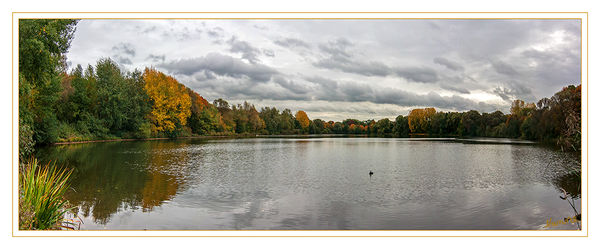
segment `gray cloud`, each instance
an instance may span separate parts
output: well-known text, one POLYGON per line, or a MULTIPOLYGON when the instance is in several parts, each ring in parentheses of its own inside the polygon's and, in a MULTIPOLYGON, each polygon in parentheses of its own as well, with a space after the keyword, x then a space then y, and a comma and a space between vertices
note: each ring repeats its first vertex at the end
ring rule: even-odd
POLYGON ((267 26, 255 24, 255 25, 252 26, 255 28, 261 30, 268 30, 269 28, 267 26))
POLYGON ((275 54, 273 50, 267 49, 263 49, 262 51, 265 56, 274 57, 275 57, 275 54))
POLYGON ((527 101, 535 101, 535 97, 532 94, 531 88, 515 81, 509 81, 502 86, 498 86, 493 89, 493 94, 494 93, 501 97, 505 101, 509 102, 515 99, 521 99, 527 101))
POLYGON ((336 58, 338 59, 332 58, 323 59, 313 63, 314 66, 329 69, 339 70, 345 72, 363 75, 368 76, 387 76, 392 72, 391 69, 382 63, 378 62, 357 62, 344 58, 336 58))
POLYGON ((347 49, 353 45, 351 42, 344 38, 338 38, 338 39, 330 41, 327 43, 319 45, 319 49, 323 52, 327 54, 331 57, 337 59, 335 60, 339 60, 342 58, 347 58, 351 57, 347 49))
POLYGON ((416 82, 427 83, 432 83, 438 81, 439 78, 435 70, 425 67, 401 67, 394 70, 397 75, 408 80, 416 82))
POLYGON ((541 80, 546 86, 552 86, 556 88, 559 88, 568 84, 574 84, 581 83, 581 60, 580 51, 572 49, 566 49, 561 49, 546 51, 540 51, 531 49, 523 52, 521 55, 537 65, 529 70, 532 78, 531 81, 541 80))
POLYGON ((327 58, 313 63, 314 66, 323 68, 339 70, 344 72, 358 74, 366 76, 379 76, 381 77, 393 75, 400 77, 413 82, 426 83, 432 83, 438 81, 439 78, 435 70, 425 67, 403 67, 391 68, 380 62, 373 61, 365 62, 360 62, 348 60, 346 59, 336 60, 332 58, 327 58))
POLYGON ((196 84, 196 90, 203 92, 212 92, 217 96, 229 96, 241 99, 284 100, 313 101, 311 100, 346 102, 367 102, 377 104, 389 104, 406 107, 414 106, 433 107, 443 109, 463 111, 472 109, 490 111, 497 110, 499 106, 471 100, 456 95, 448 96, 442 96, 434 92, 420 94, 389 87, 373 87, 367 84, 349 81, 340 82, 319 76, 302 77, 309 82, 302 83, 287 79, 281 75, 274 75, 271 82, 254 83, 250 81, 207 81, 196 84), (272 83, 280 87, 273 87, 272 83))
POLYGON ((433 61, 438 64, 442 65, 451 70, 458 71, 463 71, 464 69, 465 68, 458 63, 447 59, 442 57, 435 57, 433 61))
POLYGON ((324 88, 329 89, 336 89, 338 84, 336 81, 319 76, 313 76, 309 77, 304 77, 304 79, 310 82, 315 83, 319 85, 324 88))
POLYGON ((112 58, 118 63, 122 65, 133 65, 132 58, 135 57, 136 51, 132 43, 119 43, 115 45, 111 49, 113 53, 112 58))
POLYGON ((274 43, 280 46, 288 48, 295 48, 299 47, 304 48, 310 48, 310 45, 307 43, 301 40, 293 38, 284 38, 286 39, 275 40, 274 43))
POLYGON ((221 44, 225 41, 223 41, 224 35, 224 30, 220 27, 214 27, 214 28, 207 30, 206 33, 207 34, 209 38, 211 38, 213 43, 217 44, 221 44))
POLYGON ((142 33, 146 34, 151 33, 157 30, 157 28, 154 24, 153 26, 147 27, 139 31, 142 33))
POLYGON ((136 53, 136 51, 133 44, 129 43, 120 43, 118 44, 113 46, 112 49, 113 52, 119 54, 124 54, 129 56, 134 57, 136 53))
POLYGON ((229 40, 227 42, 230 46, 230 47, 229 51, 232 52, 237 53, 241 53, 243 58, 254 64, 255 63, 259 62, 258 55, 260 52, 260 50, 251 45, 247 42, 238 40, 237 37, 234 36, 229 40))
POLYGON ((132 65, 132 62, 130 58, 118 56, 115 56, 114 58, 116 62, 120 63, 118 64, 127 65, 132 65))
POLYGON ((468 94, 471 92, 468 89, 451 85, 449 84, 440 84, 440 88, 448 90, 453 91, 464 94, 468 94))
POLYGON ((349 48, 354 44, 343 38, 339 38, 320 45, 319 49, 326 54, 327 58, 319 60, 313 63, 314 66, 324 68, 338 70, 345 72, 369 76, 379 76, 381 77, 393 75, 400 77, 413 82, 428 83, 436 82, 439 78, 435 70, 427 67, 398 67, 392 68, 381 62, 375 61, 360 61, 352 57, 349 48))
POLYGON ((164 54, 160 55, 149 54, 149 55, 146 59, 156 63, 157 62, 164 62, 165 60, 165 56, 164 54))
POLYGON ((494 70, 498 73, 510 76, 515 76, 519 74, 512 66, 500 60, 493 60, 491 63, 492 66, 494 70))
POLYGON ((276 70, 261 64, 250 64, 236 58, 229 56, 216 53, 210 53, 203 57, 199 57, 188 59, 182 59, 159 64, 158 67, 168 70, 170 73, 179 74, 190 76, 198 72, 209 71, 217 75, 235 78, 247 78, 255 82, 266 82, 270 80, 272 76, 278 74, 276 70))
POLYGON ((308 93, 311 89, 305 84, 297 83, 292 80, 288 80, 281 76, 275 76, 273 79, 274 82, 278 84, 282 87, 289 90, 294 93, 297 94, 304 94, 308 93))

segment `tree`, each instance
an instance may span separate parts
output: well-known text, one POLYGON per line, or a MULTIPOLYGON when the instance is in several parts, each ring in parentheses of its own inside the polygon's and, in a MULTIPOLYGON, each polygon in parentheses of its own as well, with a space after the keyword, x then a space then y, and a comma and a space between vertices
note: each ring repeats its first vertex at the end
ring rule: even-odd
POLYGON ((555 125, 559 135, 557 141, 557 145, 561 147, 562 150, 568 150, 581 151, 581 85, 576 86, 570 85, 557 92, 552 98, 552 104, 550 110, 555 114, 552 115, 556 122, 555 125))
POLYGON ((306 130, 308 127, 310 123, 310 121, 307 115, 304 111, 300 110, 295 115, 297 121, 299 122, 300 126, 303 130, 306 130))
POLYGON ((432 117, 436 112, 435 108, 426 108, 422 109, 412 109, 408 116, 409 128, 412 133, 421 133, 428 132, 430 123, 432 117))
POLYGON ((96 67, 97 101, 101 104, 97 106, 96 114, 103 124, 106 127, 113 133, 120 133, 124 128, 128 118, 129 108, 131 108, 129 96, 127 96, 126 91, 127 88, 125 80, 117 64, 109 58, 103 58, 98 61, 96 67))
POLYGON ((213 105, 216 107, 220 114, 221 118, 219 122, 220 123, 219 128, 218 130, 221 131, 234 132, 236 128, 235 125, 236 125, 234 119, 234 114, 231 109, 228 102, 220 98, 213 101, 213 105))
POLYGON ((75 31, 75 27, 78 21, 71 19, 19 19, 19 73, 22 74, 25 80, 37 86, 45 84, 52 78, 56 76, 59 72, 64 71, 64 55, 68 50, 75 31))
POLYGON ((481 116, 479 112, 474 110, 472 110, 463 114, 462 117, 459 130, 459 134, 462 136, 478 136, 478 128, 481 124, 481 116))
POLYGON ((60 74, 65 70, 64 55, 68 50, 75 30, 76 20, 66 19, 19 19, 19 125, 23 134, 18 135, 27 143, 20 143, 21 156, 31 153, 35 144, 52 143, 58 139, 58 120, 56 116, 56 106, 61 90, 61 81, 60 74))
POLYGON ((377 135, 380 136, 381 136, 392 133, 392 129, 393 127, 392 122, 387 118, 385 118, 378 121, 377 122, 375 126, 377 127, 377 135))
POLYGON ((248 103, 249 102, 244 102, 243 105, 238 104, 232 108, 234 121, 236 125, 236 130, 235 128, 236 133, 258 133, 262 131, 265 127, 265 123, 260 117, 254 106, 248 103))
POLYGON ((393 129, 393 132, 395 136, 402 137, 407 137, 409 133, 409 128, 408 119, 405 117, 401 115, 400 115, 396 117, 395 122, 393 129))
POLYGON ((311 125, 312 129, 311 134, 321 134, 325 133, 325 134, 329 133, 329 131, 326 127, 325 129, 327 123, 325 122, 321 119, 316 119, 312 121, 311 120, 311 125))
POLYGON ((152 108, 149 115, 149 118, 152 125, 153 132, 165 132, 173 136, 173 131, 187 124, 187 119, 191 113, 191 101, 190 97, 187 93, 185 87, 177 82, 174 78, 156 70, 151 68, 146 68, 143 75, 144 83, 145 81, 144 89, 148 95, 152 104, 152 108))
POLYGON ((191 113, 188 119, 188 125, 193 133, 203 135, 209 134, 218 130, 219 124, 221 117, 217 109, 201 96, 199 94, 188 88, 185 89, 190 97, 191 103, 191 113))

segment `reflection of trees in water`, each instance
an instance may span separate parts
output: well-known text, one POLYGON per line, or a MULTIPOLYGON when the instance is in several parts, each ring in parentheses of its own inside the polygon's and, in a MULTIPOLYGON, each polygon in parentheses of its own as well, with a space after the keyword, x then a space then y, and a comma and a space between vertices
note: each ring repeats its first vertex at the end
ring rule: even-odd
POLYGON ((552 180, 553 185, 561 192, 566 192, 566 195, 572 198, 577 199, 581 198, 581 157, 578 157, 578 155, 573 155, 573 153, 566 153, 562 152, 561 156, 564 158, 572 158, 566 163, 562 163, 553 161, 548 164, 557 163, 563 169, 561 174, 556 175, 552 180))
POLYGON ((562 175, 554 179, 553 182, 555 186, 558 190, 564 190, 566 191, 567 195, 575 199, 579 199, 581 196, 581 177, 580 173, 576 172, 572 172, 564 175, 562 175))
POLYGON ((94 222, 101 224, 107 224, 114 213, 126 210, 134 210, 141 207, 145 211, 149 210, 172 198, 176 193, 181 183, 187 156, 186 150, 178 150, 184 144, 171 141, 150 141, 146 142, 82 144, 46 148, 39 152, 38 158, 46 161, 51 160, 56 161, 57 165, 64 165, 75 169, 71 181, 71 189, 65 196, 73 207, 77 207, 74 211, 85 217, 93 216, 94 222))
POLYGON ((514 173, 514 181, 520 184, 536 183, 552 184, 557 190, 555 198, 560 198, 565 200, 564 207, 565 211, 573 213, 571 216, 580 217, 580 210, 577 210, 577 202, 581 197, 581 158, 579 154, 575 153, 558 151, 554 148, 541 146, 513 146, 511 149, 513 161, 514 173))
POLYGON ((566 201, 569 205, 573 212, 573 215, 579 222, 576 223, 580 230, 581 228, 579 223, 581 220, 581 210, 577 210, 575 203, 575 201, 581 199, 581 166, 580 162, 581 161, 567 165, 561 165, 566 169, 567 173, 560 175, 553 179, 553 185, 564 194, 558 197, 566 201))
POLYGON ((180 182, 184 179, 187 171, 188 153, 188 149, 181 149, 181 143, 171 142, 164 142, 162 143, 156 143, 151 149, 151 155, 147 163, 147 177, 145 181, 144 187, 141 191, 142 197, 142 207, 144 211, 151 211, 155 206, 159 206, 166 200, 172 199, 176 194, 180 186, 180 182))

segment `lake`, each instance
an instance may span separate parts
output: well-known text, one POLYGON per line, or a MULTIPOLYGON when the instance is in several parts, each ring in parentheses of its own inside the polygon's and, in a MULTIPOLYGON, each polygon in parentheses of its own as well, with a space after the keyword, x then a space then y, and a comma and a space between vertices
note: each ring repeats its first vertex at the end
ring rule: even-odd
MULTIPOLYGON (((66 197, 82 221, 81 230, 213 230, 265 230, 344 230, 479 230, 544 229, 548 219, 556 221, 575 215, 582 210, 577 177, 568 174, 567 168, 577 164, 577 157, 540 146, 514 143, 504 139, 499 143, 479 143, 430 139, 345 137, 303 138, 191 139, 95 143, 54 146, 37 149, 37 156, 42 161, 53 160, 58 164, 74 169, 71 185, 66 197), (576 197, 572 205, 559 197, 564 195, 561 188, 576 197)), ((549 228, 565 230, 579 229, 577 223, 560 225, 549 228)))

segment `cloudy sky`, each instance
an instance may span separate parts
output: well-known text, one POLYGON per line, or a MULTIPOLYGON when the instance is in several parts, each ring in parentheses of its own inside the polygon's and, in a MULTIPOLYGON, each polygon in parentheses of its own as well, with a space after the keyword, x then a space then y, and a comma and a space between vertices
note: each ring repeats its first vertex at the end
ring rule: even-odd
POLYGON ((274 106, 280 109, 305 110, 311 118, 340 121, 346 118, 368 119, 393 118, 399 114, 406 115, 412 108, 431 107, 444 111, 464 111, 473 109, 482 112, 500 110, 507 113, 512 99, 535 101, 543 97, 549 97, 567 84, 580 84, 580 20, 83 20, 79 23, 67 57, 71 66, 93 64, 101 57, 110 57, 126 70, 142 69, 151 66, 171 75, 209 100, 223 98, 234 104, 246 100, 259 107, 274 106))

